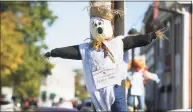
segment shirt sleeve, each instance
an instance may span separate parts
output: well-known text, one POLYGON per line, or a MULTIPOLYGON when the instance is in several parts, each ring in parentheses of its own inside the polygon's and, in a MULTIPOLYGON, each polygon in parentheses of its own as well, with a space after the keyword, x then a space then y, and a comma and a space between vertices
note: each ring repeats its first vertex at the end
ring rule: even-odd
POLYGON ((79 45, 75 45, 73 46, 64 47, 60 48, 56 48, 52 50, 51 51, 51 56, 54 57, 58 57, 62 58, 69 59, 81 60, 81 55, 79 49, 79 45))
POLYGON ((149 79, 157 82, 158 84, 160 81, 160 80, 158 76, 156 75, 158 74, 152 73, 147 71, 144 75, 145 75, 145 77, 149 79))
POLYGON ((150 44, 148 43, 152 43, 151 42, 154 38, 154 36, 150 35, 142 35, 138 34, 140 35, 128 36, 126 36, 126 37, 122 39, 124 48, 124 52, 132 48, 144 46, 150 44))

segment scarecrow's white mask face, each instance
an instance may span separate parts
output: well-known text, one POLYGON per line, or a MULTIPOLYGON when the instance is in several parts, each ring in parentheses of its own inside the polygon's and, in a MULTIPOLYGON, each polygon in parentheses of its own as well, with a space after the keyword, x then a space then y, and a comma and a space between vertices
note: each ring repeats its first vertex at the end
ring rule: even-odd
POLYGON ((112 26, 111 21, 107 20, 108 19, 103 19, 99 17, 91 17, 90 22, 90 31, 93 38, 95 39, 99 37, 103 37, 101 38, 106 39, 112 38, 113 34, 113 30, 112 26))

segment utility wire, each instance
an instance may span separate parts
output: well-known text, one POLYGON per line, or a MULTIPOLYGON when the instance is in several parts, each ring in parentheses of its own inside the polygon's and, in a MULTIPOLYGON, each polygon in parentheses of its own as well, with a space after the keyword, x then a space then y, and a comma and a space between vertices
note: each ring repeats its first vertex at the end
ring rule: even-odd
POLYGON ((136 26, 139 21, 142 17, 143 15, 143 18, 146 12, 143 13, 136 19, 137 20, 132 23, 130 28, 128 29, 130 29, 136 26))

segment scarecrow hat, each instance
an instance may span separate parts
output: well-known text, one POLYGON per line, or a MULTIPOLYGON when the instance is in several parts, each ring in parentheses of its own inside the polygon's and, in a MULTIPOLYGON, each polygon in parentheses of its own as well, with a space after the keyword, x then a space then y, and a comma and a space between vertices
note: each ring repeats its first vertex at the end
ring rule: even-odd
POLYGON ((94 16, 109 20, 111 21, 114 17, 116 15, 122 16, 123 14, 124 13, 120 10, 111 9, 111 2, 100 2, 92 1, 90 4, 89 9, 90 7, 90 16, 92 17, 96 17, 94 16))

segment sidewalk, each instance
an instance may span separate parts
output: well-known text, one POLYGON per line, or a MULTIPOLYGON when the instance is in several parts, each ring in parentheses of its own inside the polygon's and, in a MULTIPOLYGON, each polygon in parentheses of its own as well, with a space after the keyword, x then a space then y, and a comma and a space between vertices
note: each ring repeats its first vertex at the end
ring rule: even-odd
POLYGON ((191 109, 182 109, 170 110, 166 112, 182 112, 180 111, 187 112, 192 112, 193 108, 191 109))

